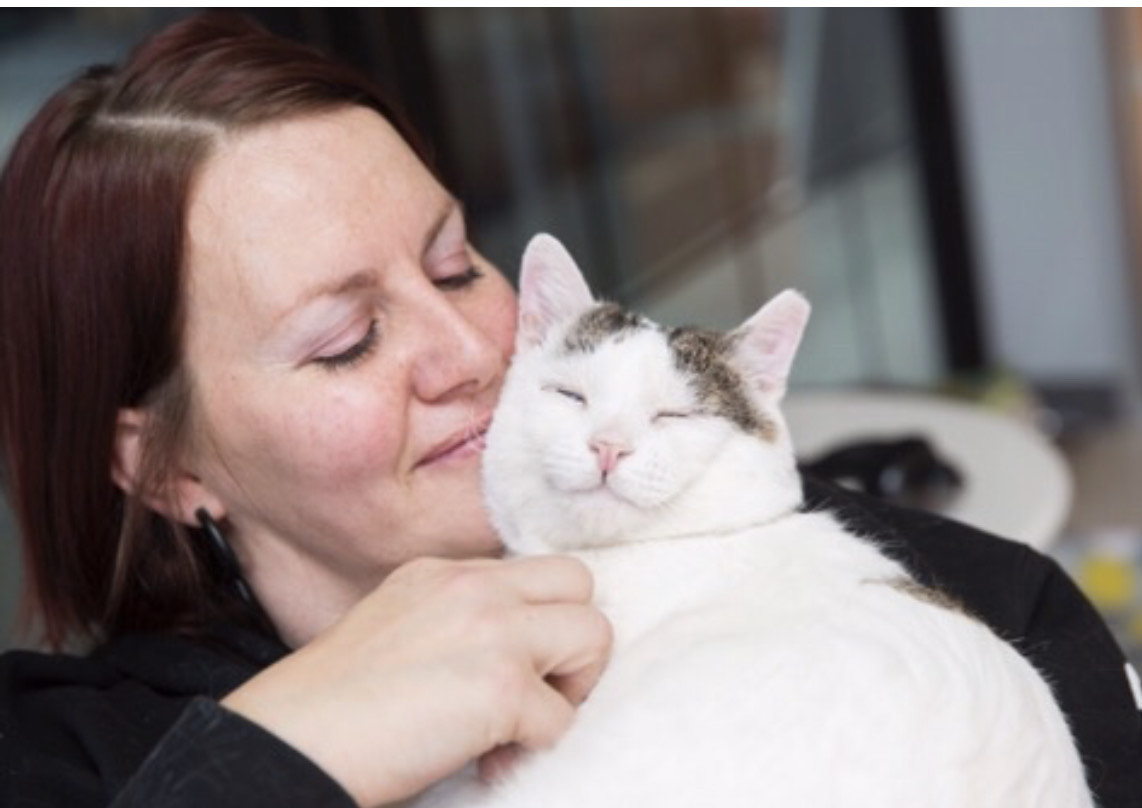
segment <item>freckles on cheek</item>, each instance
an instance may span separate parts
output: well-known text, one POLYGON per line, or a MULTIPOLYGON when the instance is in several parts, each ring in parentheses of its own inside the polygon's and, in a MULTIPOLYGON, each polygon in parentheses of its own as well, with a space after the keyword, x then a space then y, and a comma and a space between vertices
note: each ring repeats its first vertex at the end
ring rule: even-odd
POLYGON ((399 428, 372 414, 364 414, 349 406, 341 406, 341 402, 331 402, 319 407, 314 407, 300 414, 298 427, 293 433, 299 436, 298 455, 302 456, 317 484, 326 487, 339 487, 350 481, 363 477, 366 473, 395 475, 399 446, 399 428))
POLYGON ((512 356, 514 352, 517 327, 516 307, 514 298, 509 298, 511 304, 504 307, 504 312, 509 312, 511 316, 505 316, 498 330, 498 343, 506 362, 510 362, 512 356))

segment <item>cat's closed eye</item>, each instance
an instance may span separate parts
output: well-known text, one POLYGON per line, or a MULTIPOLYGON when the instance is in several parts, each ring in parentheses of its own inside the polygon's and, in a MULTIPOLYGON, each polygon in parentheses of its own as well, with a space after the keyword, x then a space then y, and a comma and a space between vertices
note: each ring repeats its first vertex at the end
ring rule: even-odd
POLYGON ((549 391, 554 392, 578 404, 585 405, 587 401, 584 395, 572 389, 564 387, 552 385, 545 388, 549 391))
POLYGON ((694 416, 696 413, 692 411, 684 410, 664 410, 656 413, 654 417, 655 420, 682 419, 694 416))

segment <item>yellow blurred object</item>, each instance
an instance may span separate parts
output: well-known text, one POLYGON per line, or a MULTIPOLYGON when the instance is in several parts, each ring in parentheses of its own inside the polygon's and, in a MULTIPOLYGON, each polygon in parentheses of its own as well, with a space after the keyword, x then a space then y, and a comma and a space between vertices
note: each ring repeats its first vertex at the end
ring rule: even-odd
MULTIPOLYGON (((1041 429, 1050 425, 1044 423, 1044 409, 1038 395, 1033 388, 1021 375, 1002 368, 993 368, 968 374, 961 374, 947 379, 936 392, 958 399, 978 404, 1041 429)), ((1044 429, 1050 434, 1052 429, 1044 429)))
POLYGON ((1079 585, 1099 610, 1110 611, 1120 611, 1132 605, 1138 588, 1138 570, 1128 560, 1112 556, 1102 555, 1092 555, 1083 560, 1078 572, 1079 585))

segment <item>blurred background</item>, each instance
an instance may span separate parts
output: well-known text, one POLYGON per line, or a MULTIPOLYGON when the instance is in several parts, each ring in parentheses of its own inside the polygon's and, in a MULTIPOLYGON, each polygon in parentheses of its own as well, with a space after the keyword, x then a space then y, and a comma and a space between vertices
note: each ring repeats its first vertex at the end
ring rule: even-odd
MULTIPOLYGON (((803 290, 815 307, 798 363, 788 407, 803 458, 856 442, 918 434, 955 481, 927 505, 1053 554, 1076 576, 1132 652, 1142 657, 1142 334, 1140 326, 1142 15, 1132 9, 669 9, 250 9, 267 26, 338 55, 373 75, 396 95, 430 140, 440 174, 466 205, 476 245, 511 276, 529 235, 546 229, 567 243, 599 291, 668 323, 730 328, 787 285, 803 290)), ((119 60, 137 39, 194 9, 0 9, 0 155, 45 97, 87 63, 119 60)), ((0 511, 0 647, 7 641, 19 587, 18 551, 11 514, 0 511)), ((915 469, 897 457, 873 469, 907 477, 915 469)))

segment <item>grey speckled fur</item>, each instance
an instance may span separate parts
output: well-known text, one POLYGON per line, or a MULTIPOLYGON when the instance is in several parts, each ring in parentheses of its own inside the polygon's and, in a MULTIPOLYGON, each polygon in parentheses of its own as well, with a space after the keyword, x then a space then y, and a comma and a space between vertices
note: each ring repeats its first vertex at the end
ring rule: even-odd
POLYGON ((733 335, 689 327, 683 327, 666 330, 642 316, 614 303, 601 303, 584 313, 569 329, 562 348, 569 353, 587 353, 595 350, 607 340, 620 340, 638 330, 662 331, 674 356, 676 367, 687 375, 705 409, 711 414, 726 418, 736 424, 745 432, 767 441, 774 440, 774 425, 757 411, 746 392, 743 380, 730 364, 730 358, 736 341, 733 335))
POLYGON ((620 339, 625 335, 636 330, 657 328, 649 321, 615 303, 602 303, 585 312, 570 329, 564 342, 564 348, 568 353, 583 352, 591 352, 608 339, 620 339))

